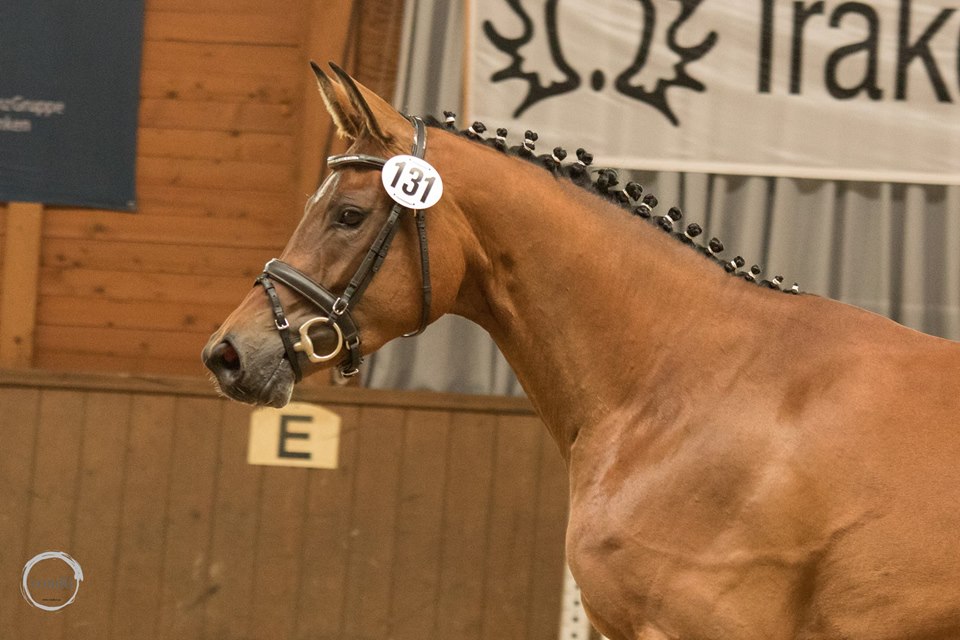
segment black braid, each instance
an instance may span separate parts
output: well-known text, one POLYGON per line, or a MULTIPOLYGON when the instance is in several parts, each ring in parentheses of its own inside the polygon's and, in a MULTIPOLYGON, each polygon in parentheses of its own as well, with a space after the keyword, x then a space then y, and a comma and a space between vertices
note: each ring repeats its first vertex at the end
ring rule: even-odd
POLYGON ((740 255, 731 260, 720 257, 726 248, 718 238, 712 238, 704 245, 697 244, 697 239, 703 231, 699 224, 691 223, 684 229, 678 225, 684 216, 678 207, 671 207, 664 216, 655 216, 653 212, 659 202, 653 194, 645 193, 640 183, 631 181, 618 190, 619 178, 616 170, 609 168, 594 170, 595 180, 590 175, 593 155, 582 148, 577 148, 574 162, 563 164, 568 154, 562 147, 555 147, 552 154, 537 155, 535 149, 539 134, 529 130, 525 131, 523 143, 510 147, 506 140, 508 133, 504 128, 496 128, 496 137, 482 138, 487 126, 477 120, 467 130, 457 131, 454 112, 444 111, 445 120, 441 121, 429 116, 424 119, 428 126, 444 129, 452 133, 486 145, 506 154, 539 164, 557 177, 565 177, 574 183, 618 205, 666 232, 686 245, 693 247, 732 274, 763 287, 791 294, 800 293, 797 283, 788 288, 783 285, 784 279, 780 274, 769 280, 760 280, 761 266, 754 265, 747 271, 742 270, 746 263, 740 255))

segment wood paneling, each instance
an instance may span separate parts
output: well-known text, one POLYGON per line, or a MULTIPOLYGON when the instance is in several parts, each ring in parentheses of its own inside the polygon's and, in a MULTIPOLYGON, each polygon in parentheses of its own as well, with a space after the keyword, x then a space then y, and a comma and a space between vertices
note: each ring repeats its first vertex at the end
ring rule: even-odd
POLYGON ((0 302, 0 367, 29 367, 33 359, 36 310, 38 297, 37 289, 43 216, 43 207, 39 203, 9 203, 0 261, 4 265, 1 283, 4 294, 0 302))
POLYGON ((57 615, 33 609, 19 597, 15 580, 0 581, 0 624, 5 636, 102 640, 135 637, 185 640, 390 638, 432 639, 509 637, 535 640, 556 637, 559 619, 567 488, 564 466, 545 430, 521 402, 478 399, 467 409, 455 409, 458 398, 349 389, 314 389, 303 396, 319 400, 343 418, 339 468, 330 470, 252 466, 245 462, 250 407, 217 398, 197 381, 180 379, 27 375, 0 372, 0 423, 5 443, 0 449, 0 534, 4 541, 0 572, 15 577, 33 554, 52 549, 67 551, 82 565, 85 578, 75 602, 57 615))
MULTIPOLYGON (((17 319, 36 335, 34 353, 26 355, 26 364, 61 371, 108 371, 202 375, 198 355, 206 337, 244 296, 267 259, 280 253, 300 218, 305 195, 317 188, 326 152, 336 147, 331 123, 321 103, 307 60, 337 61, 379 90, 389 90, 395 70, 403 4, 401 0, 328 2, 310 0, 147 0, 142 66, 137 169, 138 212, 133 214, 61 207, 44 211, 36 320, 21 314, 17 319)), ((8 319, 0 331, 17 324, 8 319)))

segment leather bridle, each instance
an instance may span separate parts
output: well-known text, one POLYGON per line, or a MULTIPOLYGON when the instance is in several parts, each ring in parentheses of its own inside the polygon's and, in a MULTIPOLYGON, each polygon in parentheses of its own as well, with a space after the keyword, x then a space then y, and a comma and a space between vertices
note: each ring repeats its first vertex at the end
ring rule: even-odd
MULTIPOLYGON (((345 349, 346 355, 338 365, 340 373, 347 377, 357 374, 363 359, 360 349, 359 328, 351 313, 374 276, 382 265, 398 227, 398 223, 406 207, 396 202, 392 207, 387 218, 360 265, 341 294, 336 295, 296 268, 277 259, 269 260, 255 283, 264 287, 285 352, 297 382, 302 379, 302 371, 298 359, 298 353, 303 352, 311 363, 320 363, 335 360, 345 349), (291 328, 274 285, 274 281, 284 284, 317 307, 325 314, 307 320, 297 330, 300 340, 294 341, 291 328), (337 344, 328 354, 316 354, 308 331, 316 325, 324 325, 333 330, 337 337, 337 344)), ((415 218, 419 241, 422 283, 422 303, 420 323, 416 330, 403 335, 408 338, 422 333, 429 321, 431 296, 425 210, 416 209, 415 218)), ((388 159, 364 154, 347 154, 328 157, 328 166, 333 170, 345 167, 372 168, 382 170, 388 159)), ((415 136, 411 155, 422 159, 426 151, 426 126, 420 117, 411 117, 415 136)))

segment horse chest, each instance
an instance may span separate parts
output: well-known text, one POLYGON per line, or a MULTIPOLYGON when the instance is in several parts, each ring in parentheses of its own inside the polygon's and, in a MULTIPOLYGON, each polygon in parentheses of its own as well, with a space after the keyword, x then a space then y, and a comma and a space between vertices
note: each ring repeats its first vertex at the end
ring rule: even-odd
POLYGON ((812 533, 802 526, 778 530, 773 539, 764 523, 792 521, 784 512, 783 496, 797 491, 788 460, 763 459, 751 451, 714 441, 716 455, 712 460, 695 446, 652 462, 641 455, 578 467, 578 459, 571 461, 571 510, 567 538, 568 560, 594 618, 608 625, 611 637, 720 638, 789 638, 785 631, 795 629, 796 587, 815 560, 817 545, 805 543, 812 533))

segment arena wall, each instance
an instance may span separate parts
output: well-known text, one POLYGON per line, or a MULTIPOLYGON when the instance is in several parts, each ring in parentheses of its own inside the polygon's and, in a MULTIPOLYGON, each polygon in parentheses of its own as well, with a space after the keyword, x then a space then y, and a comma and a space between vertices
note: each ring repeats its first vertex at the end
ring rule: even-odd
POLYGON ((0 628, 2 637, 193 639, 382 638, 537 639, 558 637, 566 508, 566 474, 554 444, 525 401, 326 387, 305 392, 300 399, 322 404, 343 418, 338 469, 299 469, 246 464, 249 407, 215 397, 205 383, 183 379, 0 372, 0 431, 5 439, 0 451, 0 541, 0 628), (32 608, 20 599, 17 579, 27 558, 51 549, 65 550, 81 564, 84 577, 76 602, 55 614, 32 608))

